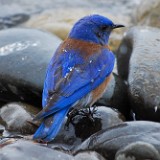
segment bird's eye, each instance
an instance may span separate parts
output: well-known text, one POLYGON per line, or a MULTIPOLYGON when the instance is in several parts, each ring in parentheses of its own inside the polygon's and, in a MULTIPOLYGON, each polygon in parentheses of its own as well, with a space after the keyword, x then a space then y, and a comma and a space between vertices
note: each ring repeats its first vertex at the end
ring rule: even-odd
POLYGON ((104 31, 105 31, 110 27, 105 25, 103 26, 101 26, 101 30, 104 31))

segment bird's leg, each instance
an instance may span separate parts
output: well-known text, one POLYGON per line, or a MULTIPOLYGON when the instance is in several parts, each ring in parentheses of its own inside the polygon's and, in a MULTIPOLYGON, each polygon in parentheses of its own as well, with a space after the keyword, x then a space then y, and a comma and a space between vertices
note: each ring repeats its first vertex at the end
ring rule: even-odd
POLYGON ((89 106, 88 111, 88 116, 91 121, 94 122, 94 116, 93 116, 96 112, 97 111, 96 107, 98 106, 94 105, 93 107, 89 106), (92 109, 91 110, 91 108, 92 108, 92 109))
POLYGON ((92 110, 90 109, 92 117, 93 117, 93 116, 97 111, 97 106, 95 105, 91 108, 94 108, 92 110))
POLYGON ((94 121, 94 117, 92 116, 96 113, 97 109, 96 107, 98 106, 94 105, 93 107, 89 106, 88 106, 85 111, 83 108, 83 110, 78 107, 75 108, 70 111, 69 112, 67 115, 68 119, 67 117, 67 123, 66 121, 65 128, 67 128, 68 130, 69 124, 70 123, 71 123, 73 118, 78 115, 85 116, 83 117, 88 117, 93 123, 94 121), (94 109, 91 109, 92 108, 94 109))
POLYGON ((67 117, 67 121, 65 125, 65 128, 68 128, 69 127, 69 123, 73 121, 72 120, 78 113, 79 112, 77 108, 73 109, 67 114, 68 119, 67 117))

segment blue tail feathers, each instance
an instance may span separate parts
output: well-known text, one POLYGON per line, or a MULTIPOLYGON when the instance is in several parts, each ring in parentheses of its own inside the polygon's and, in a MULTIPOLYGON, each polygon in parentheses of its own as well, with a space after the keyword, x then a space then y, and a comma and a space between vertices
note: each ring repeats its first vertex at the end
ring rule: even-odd
POLYGON ((63 109, 45 118, 44 119, 42 123, 36 132, 33 137, 33 139, 41 139, 46 142, 48 142, 54 139, 59 131, 61 127, 63 122, 64 122, 65 117, 68 112, 70 108, 71 107, 67 107, 63 109))

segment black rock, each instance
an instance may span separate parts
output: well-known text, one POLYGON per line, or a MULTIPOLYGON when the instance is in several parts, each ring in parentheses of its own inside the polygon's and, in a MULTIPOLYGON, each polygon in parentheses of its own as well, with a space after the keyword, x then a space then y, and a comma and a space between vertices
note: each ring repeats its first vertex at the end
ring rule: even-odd
POLYGON ((32 123, 32 119, 34 114, 38 113, 39 110, 36 108, 30 105, 19 103, 11 103, 4 105, 0 110, 0 123, 3 124, 4 124, 5 128, 12 133, 13 132, 15 132, 19 134, 33 134, 36 130, 38 128, 38 124, 36 124, 32 123))
POLYGON ((29 19, 30 16, 26 14, 14 14, 16 15, 12 15, 4 17, 0 17, 0 30, 3 29, 10 28, 18 25, 25 22, 29 19))
POLYGON ((145 120, 160 121, 160 91, 159 93, 160 87, 159 83, 160 81, 160 55, 159 57, 160 51, 160 30, 155 28, 143 27, 134 27, 127 32, 119 48, 118 55, 118 68, 119 74, 124 80, 128 80, 129 88, 128 92, 131 108, 135 114, 136 118, 140 120, 145 120))
MULTIPOLYGON (((82 143, 82 142, 93 134, 101 130, 103 130, 112 126, 115 125, 119 124, 123 122, 124 118, 121 114, 114 110, 110 108, 103 106, 98 106, 97 109, 96 113, 93 115, 93 119, 90 119, 89 116, 77 115, 73 118, 68 127, 67 129, 66 125, 65 127, 66 121, 65 122, 56 138, 48 145, 52 148, 62 148, 65 150, 71 150, 78 145, 82 143)), ((86 111, 84 108, 83 111, 86 111)))
MULTIPOLYGON (((86 150, 96 151, 97 152, 109 160, 113 160, 115 157, 116 152, 121 149, 134 142, 139 142, 139 141, 148 143, 154 146, 159 153, 160 151, 160 133, 159 135, 160 129, 160 124, 158 123, 146 121, 138 121, 136 122, 128 122, 120 124, 104 130, 98 132, 93 135, 86 140, 79 146, 74 150, 75 153, 86 150)), ((142 151, 137 149, 137 153, 142 151)))
POLYGON ((47 66, 58 45, 60 44, 61 40, 55 36, 46 33, 39 30, 31 29, 23 29, 17 28, 19 29, 9 29, 0 31, 0 101, 24 101, 28 102, 32 104, 41 104, 41 96, 46 69, 47 66))

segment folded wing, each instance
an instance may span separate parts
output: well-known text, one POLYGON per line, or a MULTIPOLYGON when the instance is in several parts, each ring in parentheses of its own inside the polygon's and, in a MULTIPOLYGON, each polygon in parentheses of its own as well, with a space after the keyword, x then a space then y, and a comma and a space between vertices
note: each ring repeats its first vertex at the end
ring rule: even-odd
POLYGON ((115 58, 112 52, 105 48, 101 48, 99 52, 92 54, 87 58, 82 56, 78 51, 74 50, 70 50, 66 51, 65 49, 63 53, 56 53, 49 64, 46 76, 43 93, 43 110, 34 118, 36 119, 43 118, 60 110, 66 108, 64 107, 72 106, 75 102, 83 97, 100 85, 113 70, 115 58))

